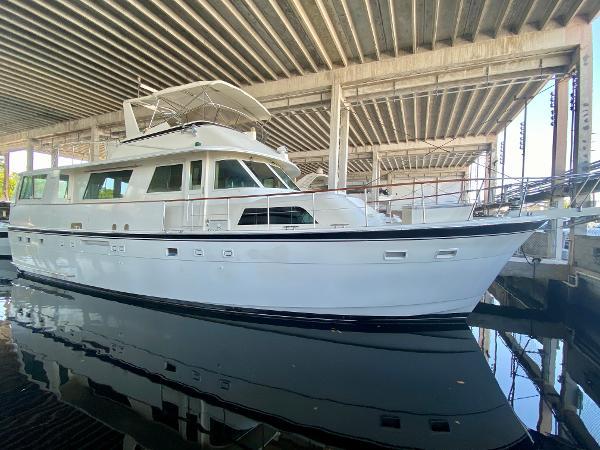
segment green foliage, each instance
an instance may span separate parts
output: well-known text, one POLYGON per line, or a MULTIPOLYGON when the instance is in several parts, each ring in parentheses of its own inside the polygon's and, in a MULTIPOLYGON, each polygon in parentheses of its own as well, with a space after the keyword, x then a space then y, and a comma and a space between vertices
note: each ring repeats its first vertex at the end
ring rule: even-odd
MULTIPOLYGON (((16 173, 12 173, 9 177, 8 184, 8 191, 9 199, 13 201, 16 187, 20 176, 16 173)), ((4 197, 3 196, 2 188, 4 184, 4 164, 0 164, 0 197, 4 197)))

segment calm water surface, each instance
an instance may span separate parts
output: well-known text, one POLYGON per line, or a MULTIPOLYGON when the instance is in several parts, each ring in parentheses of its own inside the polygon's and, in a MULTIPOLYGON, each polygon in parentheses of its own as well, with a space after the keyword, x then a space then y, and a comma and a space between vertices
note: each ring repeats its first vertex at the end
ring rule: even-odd
POLYGON ((353 330, 331 326, 288 325, 209 318, 117 302, 36 283, 0 272, 4 305, 0 310, 0 448, 121 448, 125 449, 214 448, 250 449, 339 448, 437 448, 442 449, 517 448, 569 449, 593 444, 599 434, 595 377, 598 361, 589 361, 590 347, 577 361, 573 337, 554 331, 547 338, 490 330, 488 326, 500 317, 494 305, 474 316, 473 323, 448 326, 383 327, 353 330), (523 355, 544 368, 537 373, 527 373, 523 355), (565 351, 568 347, 573 374, 563 370, 565 351), (556 400, 557 396, 574 400, 572 404, 556 400))

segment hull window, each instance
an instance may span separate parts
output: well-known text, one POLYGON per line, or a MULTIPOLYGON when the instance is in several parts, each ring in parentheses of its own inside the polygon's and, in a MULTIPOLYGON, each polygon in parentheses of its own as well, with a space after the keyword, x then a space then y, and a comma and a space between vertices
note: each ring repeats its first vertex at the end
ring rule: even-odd
POLYGON ((214 186, 216 189, 242 188, 247 187, 259 187, 257 183, 252 178, 246 169, 242 166, 240 162, 236 160, 222 160, 216 162, 215 169, 215 182, 214 186))
POLYGON ((162 166, 156 167, 147 192, 149 193, 181 191, 182 179, 183 164, 175 164, 177 165, 162 166))
POLYGON ((267 165, 268 164, 252 161, 242 161, 250 170, 256 177, 265 188, 277 188, 286 189, 287 187, 275 174, 267 165))
MULTIPOLYGON (((276 225, 313 224, 313 219, 311 214, 301 207, 274 207, 269 209, 269 224, 276 225)), ((267 208, 247 208, 244 211, 237 225, 267 225, 267 208)))
POLYGON ((25 176, 22 181, 21 188, 19 194, 19 199, 42 199, 44 194, 46 183, 46 175, 36 175, 32 176, 25 176))
POLYGON ((202 159, 197 161, 192 161, 190 168, 190 189, 197 190, 201 188, 202 176, 202 159))
POLYGON ((122 170, 118 171, 97 173, 91 173, 84 195, 83 199, 107 199, 122 198, 126 193, 131 175, 133 171, 131 170, 122 170))

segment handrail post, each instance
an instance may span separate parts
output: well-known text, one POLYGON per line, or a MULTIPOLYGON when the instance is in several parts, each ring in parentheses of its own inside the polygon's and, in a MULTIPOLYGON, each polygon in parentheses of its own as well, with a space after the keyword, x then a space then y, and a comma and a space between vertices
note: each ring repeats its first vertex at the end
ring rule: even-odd
POLYGON ((316 215, 315 196, 316 192, 313 192, 312 195, 312 212, 313 224, 313 228, 316 228, 316 215))
POLYGON ((166 202, 163 201, 162 216, 162 231, 165 232, 166 232, 166 202))
POLYGON ((583 208, 584 204, 587 200, 591 193, 592 195, 600 182, 600 178, 598 178, 593 186, 590 191, 586 194, 584 198, 581 202, 579 207, 582 208, 583 208))
POLYGON ((267 195, 267 229, 270 230, 270 197, 271 196, 267 195))
POLYGON ((390 224, 392 221, 392 201, 390 198, 388 201, 388 206, 389 218, 390 224))
POLYGON ((478 200, 479 202, 480 193, 483 187, 484 183, 484 181, 483 180, 478 190, 477 191, 476 197, 474 202, 467 220, 470 221, 472 218, 474 214, 474 211, 476 207, 478 200))
POLYGON ((194 228, 194 204, 193 200, 190 201, 191 205, 191 209, 190 207, 191 213, 191 229, 193 232, 194 228))
POLYGON ((424 196, 424 186, 425 185, 421 184, 421 198, 422 216, 422 223, 426 223, 425 211, 424 196))
POLYGON ((368 209, 367 211, 368 205, 368 195, 367 188, 365 188, 364 191, 364 212, 365 222, 365 226, 368 227, 368 209))
POLYGON ((231 229, 230 218, 230 198, 227 198, 227 229, 228 231, 231 229))
POLYGON ((521 202, 519 212, 519 218, 522 214, 522 211, 524 203, 526 198, 528 187, 529 182, 529 178, 526 179, 525 187, 522 194, 521 202))
POLYGON ((591 175, 588 175, 588 176, 578 191, 573 199, 570 203, 569 208, 570 208, 573 206, 577 206, 577 198, 581 193, 583 189, 586 185, 591 175))

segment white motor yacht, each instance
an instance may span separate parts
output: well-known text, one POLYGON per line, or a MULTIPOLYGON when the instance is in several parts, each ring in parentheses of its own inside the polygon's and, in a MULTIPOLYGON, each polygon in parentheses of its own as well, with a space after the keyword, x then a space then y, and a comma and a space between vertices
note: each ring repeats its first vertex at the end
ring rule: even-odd
POLYGON ((528 217, 480 219, 448 223, 395 224, 360 200, 338 191, 300 191, 292 181, 301 171, 288 159, 286 148, 272 149, 258 140, 254 131, 239 131, 222 123, 226 119, 249 129, 250 120, 266 120, 271 116, 264 106, 240 89, 221 81, 190 83, 124 102, 126 139, 108 145, 108 159, 78 165, 25 172, 21 177, 10 219, 9 235, 13 260, 18 270, 30 277, 95 292, 159 302, 169 301, 205 309, 240 313, 342 318, 415 317, 421 319, 454 317, 468 314, 517 248, 545 221, 528 217), (207 109, 215 113, 207 121, 207 109))

